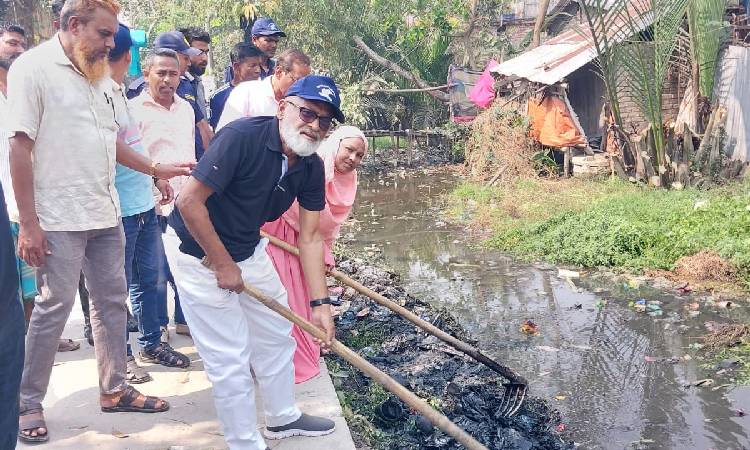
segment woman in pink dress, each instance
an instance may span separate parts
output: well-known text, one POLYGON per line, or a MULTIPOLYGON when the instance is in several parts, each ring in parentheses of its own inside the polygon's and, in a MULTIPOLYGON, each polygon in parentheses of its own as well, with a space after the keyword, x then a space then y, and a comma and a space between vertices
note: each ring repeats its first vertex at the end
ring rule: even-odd
MULTIPOLYGON (((321 145, 318 152, 325 165, 326 205, 320 216, 319 231, 325 242, 325 264, 331 269, 334 265, 332 250, 333 242, 338 236, 341 225, 348 217, 356 197, 357 185, 357 170, 368 149, 367 140, 363 133, 357 128, 352 126, 343 126, 336 129, 321 145)), ((290 308, 305 319, 311 320, 311 311, 308 292, 299 258, 269 244, 266 248, 287 291, 290 308)), ((314 342, 313 338, 295 325, 292 332, 297 344, 294 360, 295 374, 295 383, 302 383, 319 374, 320 347, 314 342)), ((296 201, 277 221, 266 223, 262 228, 266 232, 295 246, 297 242, 299 226, 299 206, 296 201)))

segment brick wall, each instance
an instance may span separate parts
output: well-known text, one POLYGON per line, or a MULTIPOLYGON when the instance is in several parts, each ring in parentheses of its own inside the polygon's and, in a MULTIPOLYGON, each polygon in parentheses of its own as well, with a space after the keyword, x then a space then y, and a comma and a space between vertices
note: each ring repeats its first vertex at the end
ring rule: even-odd
MULTIPOLYGON (((688 78, 685 76, 680 76, 675 72, 668 75, 664 83, 662 98, 662 113, 664 122, 675 119, 678 113, 680 103, 685 91, 688 78)), ((634 127, 639 131, 643 130, 647 125, 647 121, 637 104, 633 95, 627 90, 621 90, 618 95, 619 99, 621 116, 623 121, 623 125, 628 133, 634 132, 634 127)))

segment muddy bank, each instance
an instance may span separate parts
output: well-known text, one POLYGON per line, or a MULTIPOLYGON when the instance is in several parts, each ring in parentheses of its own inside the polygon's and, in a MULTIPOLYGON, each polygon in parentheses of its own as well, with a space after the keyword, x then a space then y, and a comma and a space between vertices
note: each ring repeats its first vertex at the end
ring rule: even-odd
MULTIPOLYGON (((338 308, 337 335, 339 339, 438 409, 490 449, 573 449, 573 444, 560 433, 563 429, 560 414, 541 399, 530 397, 515 417, 506 420, 498 415, 504 380, 487 368, 418 329, 404 319, 348 288, 341 292, 342 307, 338 308)), ((360 448, 391 450, 422 449, 450 450, 463 448, 452 439, 430 425, 425 419, 410 412, 404 404, 337 357, 328 355, 327 360, 333 381, 348 415, 347 419, 360 448)), ((339 260, 339 269, 380 293, 410 309, 421 317, 460 339, 477 344, 446 309, 437 309, 407 294, 399 282, 398 276, 357 259, 339 260)))

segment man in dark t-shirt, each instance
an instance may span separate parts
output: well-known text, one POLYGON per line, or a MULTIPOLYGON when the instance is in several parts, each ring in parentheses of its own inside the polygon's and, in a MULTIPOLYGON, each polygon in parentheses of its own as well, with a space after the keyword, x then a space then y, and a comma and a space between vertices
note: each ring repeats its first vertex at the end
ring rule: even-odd
POLYGON ((265 249, 267 241, 260 238, 259 229, 266 222, 276 220, 297 199, 300 205, 300 226, 298 242, 300 258, 311 297, 312 321, 327 332, 327 345, 333 337, 334 331, 325 279, 322 239, 318 233, 319 212, 325 207, 324 165, 315 152, 335 119, 343 122, 338 89, 329 77, 309 76, 294 82, 280 104, 277 117, 244 118, 231 122, 219 131, 178 196, 164 239, 165 247, 180 295, 184 313, 213 388, 217 412, 229 448, 265 450, 267 446, 257 428, 251 366, 262 391, 266 416, 265 438, 278 439, 297 435, 318 436, 331 433, 335 427, 333 421, 304 414, 295 406, 293 388, 294 377, 293 358, 296 343, 290 335, 292 324, 243 292, 244 282, 256 287, 283 305, 287 305, 287 294, 265 249), (201 263, 205 258, 211 269, 201 263))

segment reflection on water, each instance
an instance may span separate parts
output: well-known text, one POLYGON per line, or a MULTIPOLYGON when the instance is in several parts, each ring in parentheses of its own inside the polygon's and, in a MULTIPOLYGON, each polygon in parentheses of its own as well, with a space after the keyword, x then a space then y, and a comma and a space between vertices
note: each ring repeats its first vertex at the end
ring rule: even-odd
POLYGON ((736 417, 735 410, 747 404, 750 394, 747 388, 716 387, 730 382, 715 376, 715 370, 701 369, 695 359, 686 360, 682 357, 696 353, 687 346, 704 332, 704 322, 745 316, 747 307, 724 311, 720 314, 705 307, 698 317, 689 318, 683 306, 687 299, 642 286, 635 289, 606 280, 577 279, 578 287, 557 277, 557 271, 518 262, 498 252, 477 249, 467 234, 443 221, 440 214, 440 195, 455 185, 456 179, 446 173, 362 179, 354 219, 344 228, 341 238, 357 251, 381 253, 387 265, 402 275, 406 289, 417 297, 448 308, 468 330, 480 339, 481 350, 514 368, 529 379, 534 394, 551 399, 563 413, 568 429, 584 449, 654 448, 663 449, 750 449, 749 417, 736 417), (662 302, 664 316, 652 317, 629 310, 627 302, 642 298, 662 302), (539 324, 540 336, 526 336, 518 330, 527 318, 539 324), (694 381, 709 377, 717 378, 713 388, 684 387, 694 381), (602 298, 608 301, 602 308, 595 305, 602 298))

